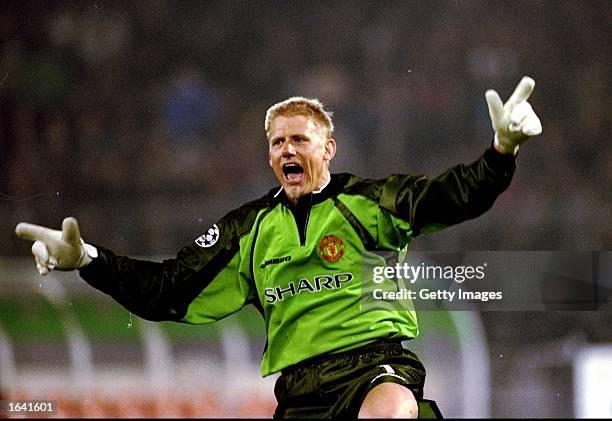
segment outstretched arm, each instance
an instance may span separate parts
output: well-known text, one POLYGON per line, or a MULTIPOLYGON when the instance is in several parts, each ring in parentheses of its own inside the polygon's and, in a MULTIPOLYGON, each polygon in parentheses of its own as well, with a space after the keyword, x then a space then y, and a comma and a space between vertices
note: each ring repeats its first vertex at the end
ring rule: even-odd
POLYGON ((187 271, 178 271, 174 261, 169 261, 164 264, 137 260, 115 255, 111 251, 86 244, 81 237, 77 221, 72 216, 64 219, 61 231, 23 222, 17 225, 15 232, 21 238, 33 241, 32 251, 40 275, 46 275, 53 269, 66 271, 79 269, 87 282, 96 288, 110 295, 131 311, 144 318, 153 320, 178 319, 184 310, 175 297, 184 295, 177 292, 187 271))
POLYGON ((45 274, 54 269, 63 270, 79 269, 80 275, 88 284, 112 297, 130 311, 143 318, 155 321, 170 320, 196 324, 210 323, 234 313, 256 297, 248 273, 244 273, 240 267, 246 250, 251 250, 246 244, 247 238, 246 234, 252 225, 258 210, 254 208, 251 212, 237 211, 227 215, 215 224, 215 238, 207 242, 199 241, 202 237, 181 249, 175 258, 157 262, 141 260, 116 255, 110 250, 85 244, 80 235, 77 222, 74 218, 65 218, 61 231, 21 222, 15 229, 18 236, 35 242, 32 249, 40 273, 45 274))
POLYGON ((384 202, 386 208, 400 215, 410 223, 414 235, 430 232, 476 217, 490 209, 496 199, 509 185, 515 169, 515 157, 519 146, 530 138, 542 132, 542 127, 539 119, 527 101, 535 85, 534 79, 524 76, 507 102, 503 105, 497 93, 491 89, 485 93, 495 134, 493 148, 489 148, 478 160, 469 165, 457 165, 437 177, 430 180, 423 176, 398 176, 390 177, 384 188, 383 197, 393 198, 384 202))

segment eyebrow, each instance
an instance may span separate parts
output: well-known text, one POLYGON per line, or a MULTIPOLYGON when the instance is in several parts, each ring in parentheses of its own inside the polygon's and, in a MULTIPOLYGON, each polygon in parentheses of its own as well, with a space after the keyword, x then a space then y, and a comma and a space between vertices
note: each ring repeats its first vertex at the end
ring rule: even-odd
MULTIPOLYGON (((310 137, 304 134, 295 134, 290 136, 291 139, 300 138, 310 139, 310 137)), ((285 137, 283 136, 280 136, 270 139, 270 143, 274 143, 275 141, 285 139, 285 137)))

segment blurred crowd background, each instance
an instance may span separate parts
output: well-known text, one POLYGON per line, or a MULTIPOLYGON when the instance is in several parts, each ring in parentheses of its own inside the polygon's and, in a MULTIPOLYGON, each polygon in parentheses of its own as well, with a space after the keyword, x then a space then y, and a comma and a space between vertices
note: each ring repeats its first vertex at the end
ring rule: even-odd
MULTIPOLYGON (((199 2, 157 1, 136 2, 16 2, 1 10, 0 117, 2 219, 9 222, 25 220, 57 227, 66 214, 79 218, 85 239, 113 247, 124 253, 174 253, 227 211, 260 196, 276 185, 268 160, 263 120, 267 107, 294 94, 318 97, 335 113, 339 150, 332 170, 379 178, 395 172, 420 172, 433 176, 455 163, 474 161, 489 144, 493 135, 483 92, 494 87, 505 99, 525 73, 537 82, 531 101, 544 124, 544 134, 522 149, 515 182, 490 213, 460 228, 418 243, 435 249, 609 249, 612 239, 609 225, 612 173, 609 144, 610 122, 612 11, 608 1, 526 1, 521 3, 477 1, 199 2)), ((11 237, 11 224, 2 224, 0 254, 21 256, 26 248, 11 237)))
MULTIPOLYGON (((530 101, 543 123, 544 133, 520 149, 514 182, 490 212, 474 220, 415 241, 413 248, 428 250, 611 250, 612 155, 610 151, 612 80, 612 5, 609 1, 539 0, 514 2, 477 0, 419 1, 233 1, 191 2, 160 0, 129 2, 89 1, 58 2, 19 1, 4 5, 0 13, 0 257, 28 256, 30 244, 17 240, 12 231, 18 222, 25 221, 58 228, 66 215, 78 218, 84 239, 129 255, 170 255, 194 239, 228 211, 264 194, 277 184, 268 163, 263 121, 268 106, 294 95, 318 97, 335 115, 337 154, 331 169, 376 179, 393 173, 424 173, 432 177, 454 164, 474 161, 490 145, 493 135, 483 92, 493 87, 505 100, 525 73, 537 81, 530 101)), ((521 345, 578 335, 586 341, 612 341, 610 312, 501 313, 483 315, 491 347, 521 354, 521 345), (517 325, 529 327, 516 338, 517 325)), ((520 384, 510 384, 508 367, 498 361, 492 373, 509 390, 520 390, 520 384)), ((550 402, 551 414, 571 415, 571 402, 564 406, 550 402)), ((494 415, 514 415, 500 397, 494 415)))

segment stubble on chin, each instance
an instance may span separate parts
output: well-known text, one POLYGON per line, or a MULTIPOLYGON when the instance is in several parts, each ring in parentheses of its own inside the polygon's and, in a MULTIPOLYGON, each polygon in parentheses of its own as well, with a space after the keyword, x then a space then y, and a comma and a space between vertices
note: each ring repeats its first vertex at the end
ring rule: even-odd
POLYGON ((300 196, 299 191, 300 191, 299 187, 287 186, 285 188, 285 193, 288 199, 293 203, 297 203, 298 200, 300 196))

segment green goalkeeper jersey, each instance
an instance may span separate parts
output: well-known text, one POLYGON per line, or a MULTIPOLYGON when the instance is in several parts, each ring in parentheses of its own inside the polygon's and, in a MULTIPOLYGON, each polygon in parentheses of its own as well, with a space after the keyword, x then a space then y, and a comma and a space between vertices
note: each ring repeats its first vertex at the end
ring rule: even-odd
POLYGON ((472 165, 459 165, 430 180, 421 175, 393 175, 381 180, 365 180, 349 174, 334 174, 326 188, 301 198, 297 206, 290 206, 282 188, 273 189, 261 199, 248 203, 224 216, 194 242, 181 249, 176 258, 158 262, 149 262, 116 255, 107 249, 98 246, 99 256, 79 272, 90 285, 108 294, 132 312, 148 320, 170 320, 194 324, 212 323, 234 313, 247 304, 255 305, 265 320, 267 343, 260 370, 264 376, 318 355, 349 350, 383 338, 410 339, 418 335, 417 316, 410 310, 398 311, 362 305, 363 254, 373 250, 400 251, 417 235, 476 217, 490 208, 499 194, 509 185, 514 169, 514 158, 489 149, 472 165))

